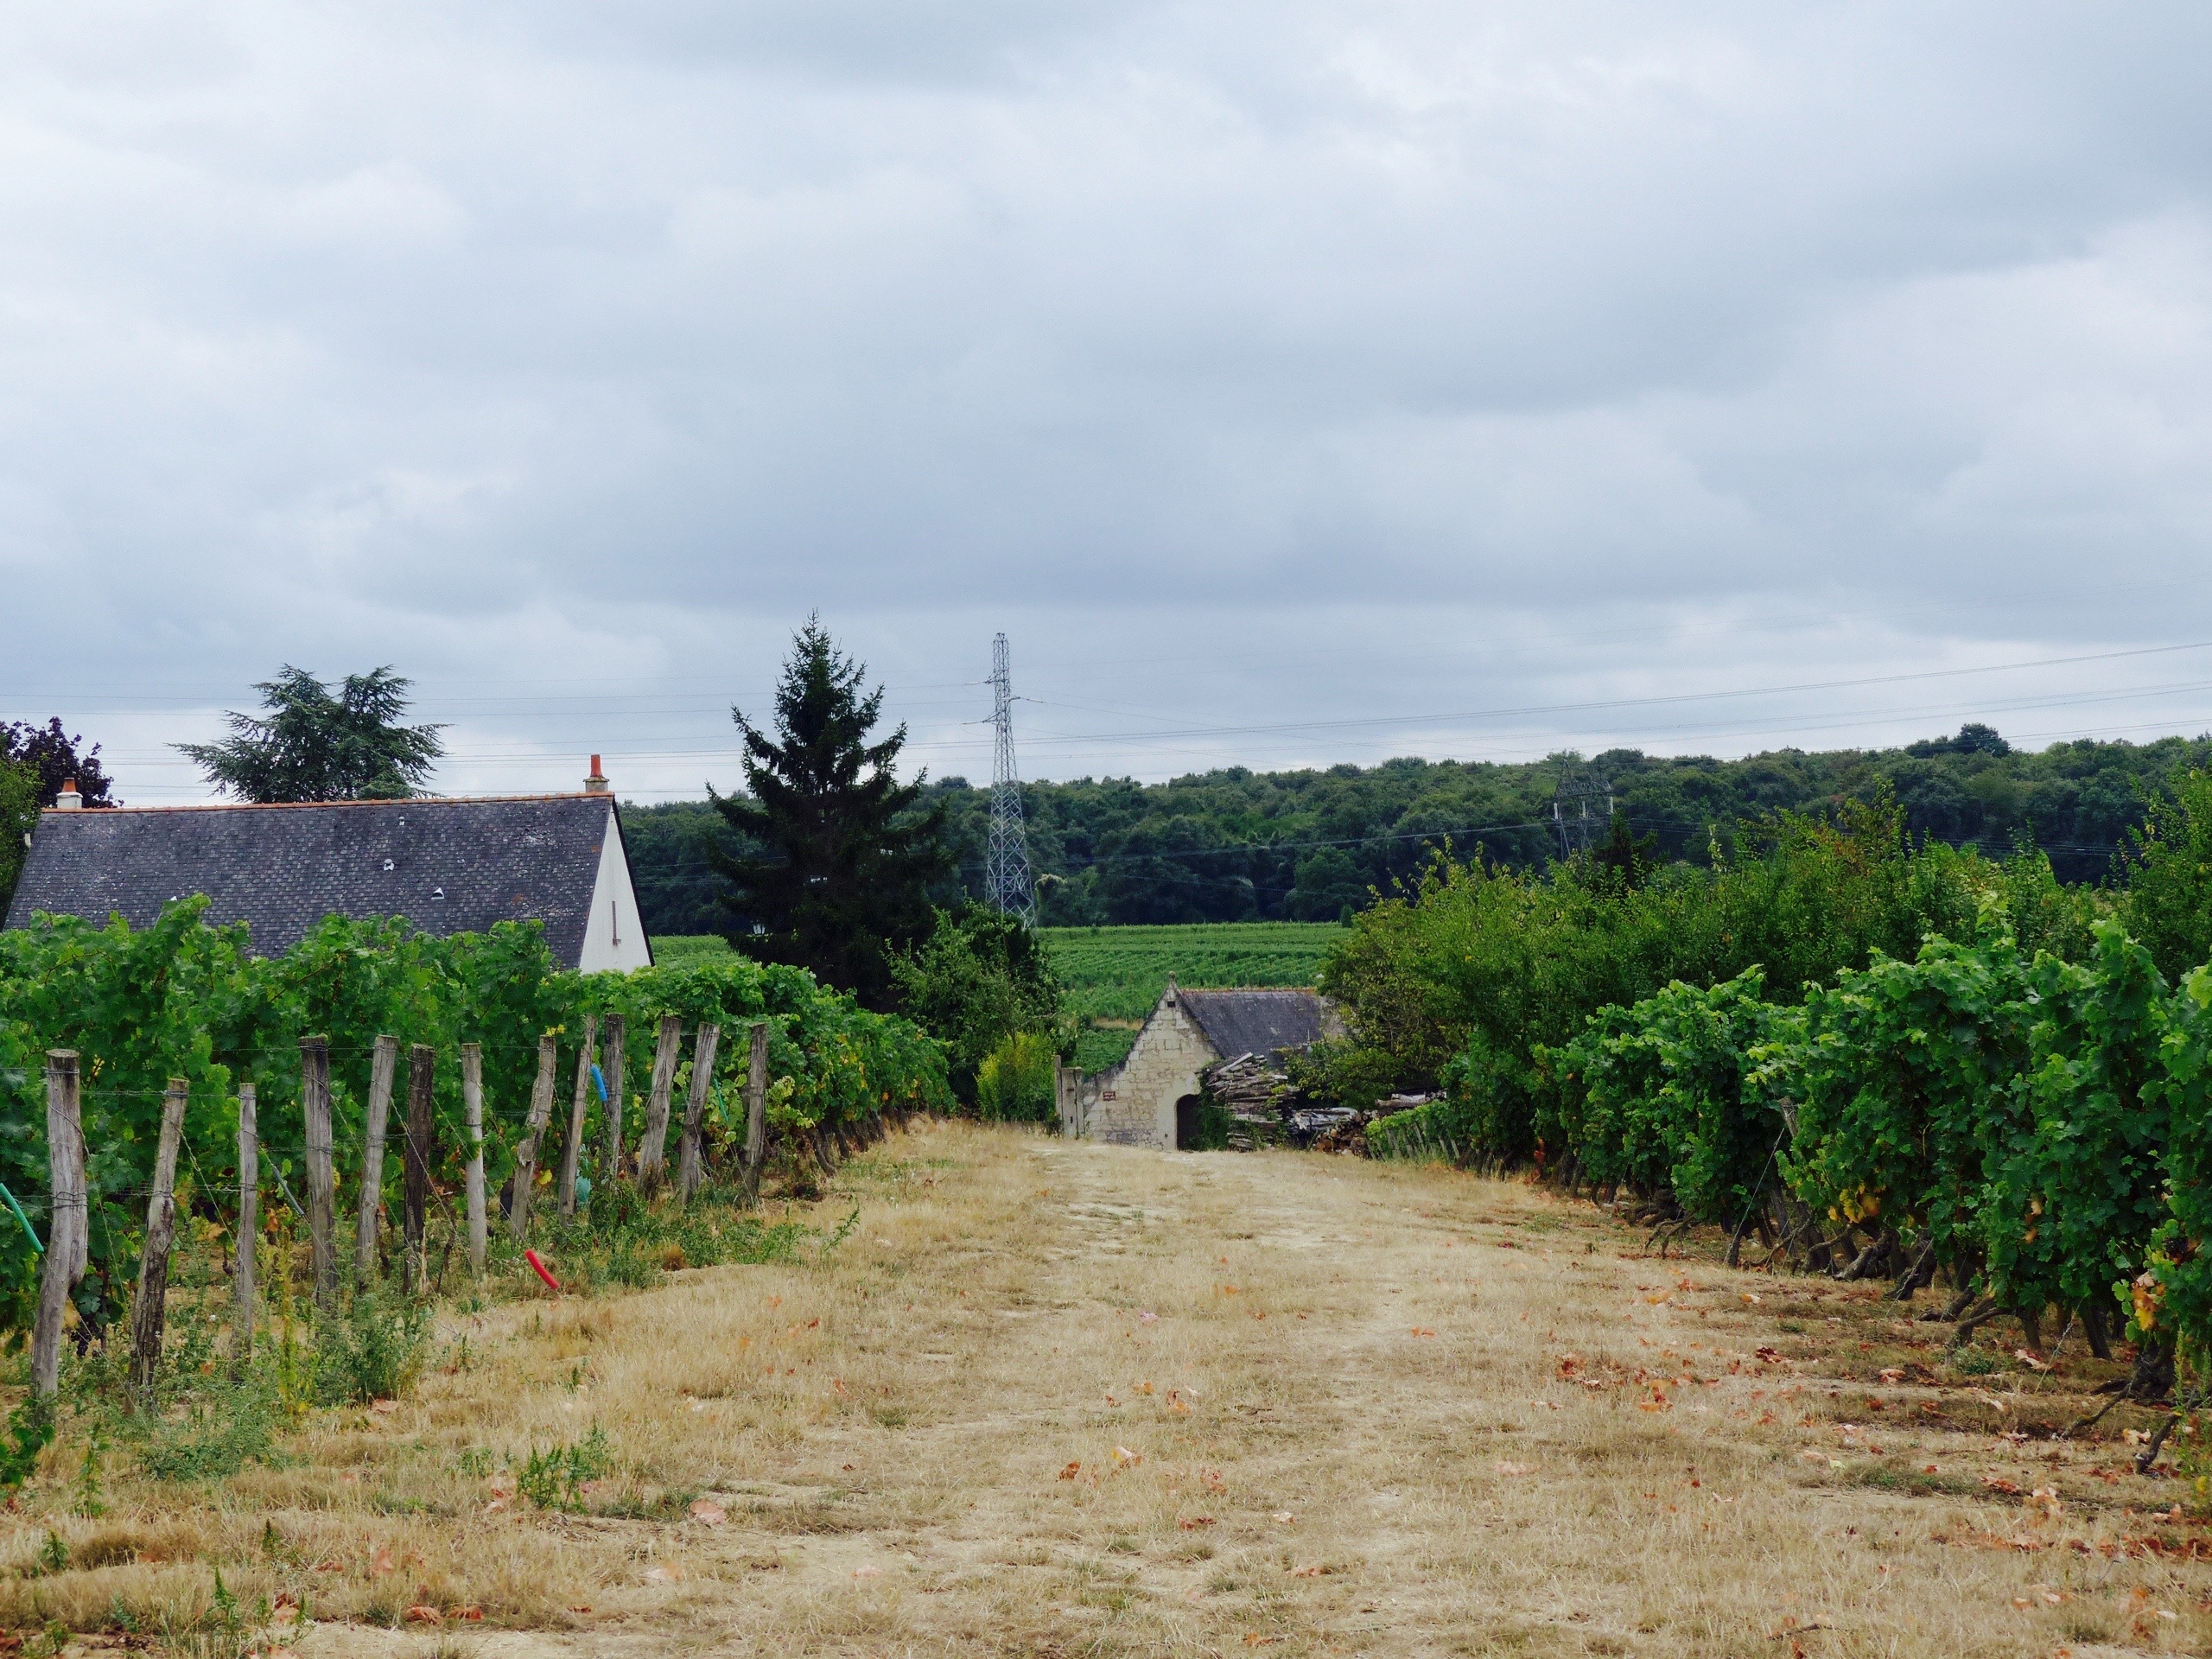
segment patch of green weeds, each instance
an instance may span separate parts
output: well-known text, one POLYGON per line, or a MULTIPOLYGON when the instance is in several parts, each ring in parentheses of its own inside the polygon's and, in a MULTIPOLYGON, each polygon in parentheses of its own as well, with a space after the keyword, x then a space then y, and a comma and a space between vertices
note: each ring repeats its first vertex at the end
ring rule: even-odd
POLYGON ((10 1493, 20 1487, 35 1471, 39 1453, 52 1441, 55 1429, 55 1409, 53 1396, 28 1395, 10 1414, 4 1436, 0 1438, 0 1495, 10 1493))
POLYGON ((2212 1516, 2212 1446, 2207 1443, 2212 1434, 2212 1413, 2198 1409, 2187 1412, 2171 1439, 2175 1450, 2177 1474, 2190 1484, 2190 1508, 2199 1517, 2212 1516))
POLYGON ((1974 1376, 1989 1375, 2005 1368, 2003 1361, 1996 1355, 1987 1351, 1974 1347, 1966 1347, 1954 1353, 1949 1360, 1952 1368, 1961 1375, 1974 1376))
POLYGON ((89 1435, 74 1486, 72 1508, 78 1515, 90 1518, 96 1518, 106 1513, 100 1481, 100 1454, 105 1448, 103 1437, 97 1425, 89 1435))
POLYGON ((276 1464, 283 1461, 275 1444, 282 1412, 276 1389, 267 1374, 250 1372, 240 1379, 209 1379, 190 1399, 181 1417, 164 1420, 152 1426, 137 1451, 141 1467, 149 1477, 164 1482, 227 1478, 251 1463, 276 1464))
POLYGON ((588 1483, 605 1478, 613 1468, 613 1447, 596 1422, 582 1440, 543 1450, 533 1448, 516 1477, 519 1492, 539 1508, 575 1512, 582 1508, 582 1490, 588 1483))
POLYGON ((654 1490, 647 1488, 623 1491, 608 1499, 593 1503, 593 1514, 610 1518, 671 1523, 684 1520, 692 1502, 701 1495, 696 1487, 675 1487, 654 1490))
POLYGON ((425 1364, 430 1319, 429 1307, 376 1286, 360 1285, 338 1313, 318 1323, 314 1355, 315 1397, 319 1404, 343 1404, 397 1397, 416 1382, 425 1364))
POLYGON ((209 1608, 189 1622, 165 1613, 156 1633, 163 1649, 195 1659, 246 1659, 296 1641, 308 1629, 308 1615, 304 1602, 292 1611, 289 1621, 279 1624, 266 1597, 258 1597, 250 1607, 243 1604, 224 1582, 219 1568, 215 1572, 209 1608))
POLYGON ((548 1217, 543 1240, 570 1289, 587 1294, 609 1284, 637 1288, 658 1283, 667 1268, 793 1262, 809 1230, 798 1221, 767 1222, 757 1213, 741 1210, 728 1190, 708 1188, 688 1207, 667 1195, 649 1196, 626 1184, 594 1195, 588 1212, 572 1218, 548 1217))

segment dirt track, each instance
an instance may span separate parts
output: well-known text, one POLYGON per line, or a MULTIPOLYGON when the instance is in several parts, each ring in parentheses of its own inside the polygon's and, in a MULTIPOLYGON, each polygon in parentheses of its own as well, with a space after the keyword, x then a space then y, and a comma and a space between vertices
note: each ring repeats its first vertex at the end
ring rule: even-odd
MULTIPOLYGON (((2044 1444, 2039 1426, 2070 1416, 2076 1359, 1963 1379, 1943 1364, 1940 1334, 1840 1288, 1649 1261, 1598 1212, 1514 1184, 1297 1154, 1176 1156, 951 1128, 904 1137, 843 1174, 817 1225, 861 1206, 858 1229, 824 1263, 676 1273, 661 1288, 595 1303, 506 1304, 466 1326, 475 1357, 390 1412, 346 1414, 306 1438, 304 1466, 238 1477, 187 1535, 160 1501, 111 1521, 225 1568, 250 1593, 304 1586, 317 1622, 301 1644, 313 1654, 385 1653, 453 1643, 485 1654, 1229 1652, 2006 1655, 2205 1648, 2212 1569, 2175 1557, 2202 1529, 2142 1517, 2181 1485, 2123 1476, 2123 1447, 2044 1444), (495 1466, 600 1426, 623 1466, 570 1517, 534 1510, 495 1466), (482 1609, 484 1621, 406 1625, 407 1607, 482 1609)), ((149 1565, 72 1573, 87 1605, 152 1573, 199 1583, 202 1567, 149 1565)))

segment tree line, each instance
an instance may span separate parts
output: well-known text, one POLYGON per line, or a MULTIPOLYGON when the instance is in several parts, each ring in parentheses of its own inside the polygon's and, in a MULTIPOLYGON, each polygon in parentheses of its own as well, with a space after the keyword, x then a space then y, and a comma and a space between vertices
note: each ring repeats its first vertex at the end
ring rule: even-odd
MULTIPOLYGON (((1043 923, 1065 925, 1338 919, 1421 872, 1437 850, 1481 846, 1492 865, 1541 871, 1560 858, 1552 807, 1562 772, 1609 784, 1617 817, 1599 821, 1652 861, 1707 866, 1738 842, 1740 823, 1781 810, 1830 815, 1879 796, 1893 803, 1910 836, 2000 856, 2023 844, 2044 852, 2063 882, 2107 880, 2132 830, 2155 803, 2170 799, 2176 772, 2212 762, 2212 741, 2171 737, 2142 744, 2081 740, 2030 753, 2014 749, 1986 725, 1968 725, 1957 734, 1887 750, 1777 751, 1735 760, 1647 755, 1631 749, 1516 764, 1396 760, 1374 766, 1260 773, 1233 766, 1150 785, 1120 778, 1024 784, 1024 810, 1043 923)), ((625 809, 626 834, 649 931, 674 934, 723 931, 728 925, 715 855, 733 849, 732 825, 709 802, 625 809)), ((982 895, 989 791, 957 777, 924 783, 915 809, 940 815, 948 863, 929 888, 932 902, 949 907, 982 895)))

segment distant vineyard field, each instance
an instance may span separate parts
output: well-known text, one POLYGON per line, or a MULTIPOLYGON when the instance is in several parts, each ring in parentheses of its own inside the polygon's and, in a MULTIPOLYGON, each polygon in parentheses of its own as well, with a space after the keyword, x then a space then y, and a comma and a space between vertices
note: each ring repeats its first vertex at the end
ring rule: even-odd
POLYGON ((664 965, 707 956, 728 955, 731 952, 728 940, 721 935, 674 935, 652 937, 650 942, 656 963, 664 965))
MULTIPOLYGON (((1340 923, 1259 923, 1064 927, 1039 930, 1067 993, 1067 1006, 1082 1021, 1075 1057, 1077 1065, 1092 1071, 1120 1061, 1134 1042, 1136 1028, 1157 1001, 1171 972, 1182 985, 1198 988, 1308 986, 1314 982, 1324 951, 1345 931, 1340 923)), ((663 965, 729 951, 728 941, 720 935, 668 935, 652 938, 656 961, 663 965)))
POLYGON ((1046 928, 1039 930, 1068 995, 1068 1006, 1083 1021, 1075 1060, 1084 1070, 1096 1070, 1122 1059, 1135 1040, 1135 1028, 1157 1002, 1171 972, 1185 986, 1205 988, 1309 986, 1314 982, 1325 951, 1345 931, 1339 923, 1260 923, 1046 928))

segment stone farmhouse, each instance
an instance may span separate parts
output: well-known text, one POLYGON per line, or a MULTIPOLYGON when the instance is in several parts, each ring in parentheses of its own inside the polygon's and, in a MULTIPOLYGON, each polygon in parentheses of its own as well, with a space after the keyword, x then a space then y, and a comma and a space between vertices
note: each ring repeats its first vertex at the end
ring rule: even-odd
POLYGON ((135 929, 151 925, 171 900, 206 893, 209 924, 245 923, 256 954, 280 956, 326 917, 404 918, 432 936, 484 931, 498 921, 539 919, 556 964, 579 971, 629 970, 652 963, 613 797, 595 757, 583 793, 516 798, 436 798, 263 805, 84 809, 72 785, 40 818, 5 920, 8 928, 30 927, 38 913, 81 917, 100 924, 118 914, 135 929))
POLYGON ((1117 1065, 1088 1075, 1064 1065, 1056 1070, 1056 1090, 1061 1130, 1064 1136, 1172 1150, 1189 1143, 1195 1128, 1204 1071, 1220 1063, 1249 1055, 1271 1059, 1342 1033, 1333 1006, 1314 991, 1292 988, 1216 990, 1180 989, 1171 976, 1160 1001, 1147 1016, 1128 1056, 1117 1065))

